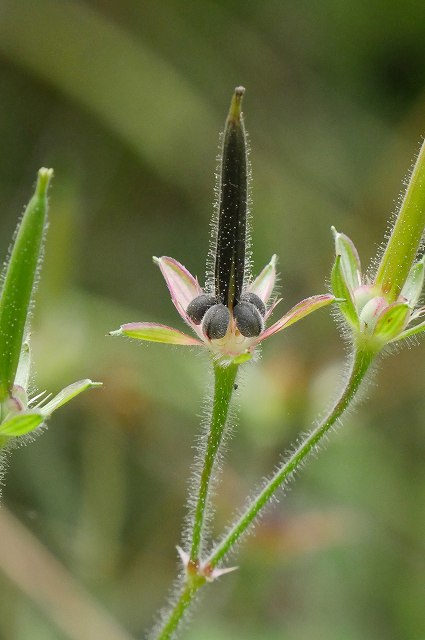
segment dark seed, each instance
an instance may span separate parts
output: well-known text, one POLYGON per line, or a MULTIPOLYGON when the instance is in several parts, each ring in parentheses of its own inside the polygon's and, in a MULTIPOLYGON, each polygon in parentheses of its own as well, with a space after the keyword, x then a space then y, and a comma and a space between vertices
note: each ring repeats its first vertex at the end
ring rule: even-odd
POLYGON ((265 316, 266 308, 264 303, 259 296, 253 293, 246 292, 248 293, 244 293, 241 297, 241 301, 247 302, 252 304, 257 308, 261 315, 261 316, 265 316))
POLYGON ((208 309, 203 319, 202 325, 205 333, 209 339, 218 339, 222 338, 226 335, 230 320, 230 313, 226 306, 222 304, 216 304, 208 309))
POLYGON ((201 323, 204 316, 208 309, 217 304, 217 301, 215 297, 211 295, 201 294, 192 300, 189 304, 186 310, 187 314, 194 323, 198 325, 201 323))
POLYGON ((245 337, 257 337, 261 333, 263 326, 263 321, 259 311, 255 305, 249 302, 242 301, 234 307, 233 312, 237 327, 242 335, 245 337))

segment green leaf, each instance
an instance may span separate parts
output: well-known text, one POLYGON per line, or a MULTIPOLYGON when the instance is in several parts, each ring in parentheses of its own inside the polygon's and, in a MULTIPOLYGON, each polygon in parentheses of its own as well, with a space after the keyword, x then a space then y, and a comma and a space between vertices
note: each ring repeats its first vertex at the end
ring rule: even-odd
POLYGON ((379 317, 374 330, 373 336, 386 343, 396 339, 407 324, 411 311, 409 305, 406 303, 394 303, 386 308, 379 317))
POLYGON ((0 425, 0 436, 5 436, 12 437, 21 436, 33 431, 42 424, 44 417, 39 413, 31 413, 20 413, 13 416, 12 418, 8 419, 0 425))
POLYGON ((42 246, 47 217, 47 202, 46 193, 53 171, 45 168, 39 170, 36 190, 26 209, 18 229, 5 275, 0 301, 0 401, 6 398, 9 393, 14 382, 21 353, 30 306, 40 260, 42 246))
POLYGON ((342 233, 337 232, 336 227, 331 227, 332 231, 334 235, 336 254, 341 256, 341 267, 348 287, 353 291, 361 285, 361 266, 359 256, 354 244, 349 237, 342 233))
POLYGON ((345 301, 339 303, 339 307, 346 319, 353 327, 358 328, 359 326, 359 321, 351 290, 347 284, 345 276, 342 267, 342 260, 340 255, 337 255, 331 274, 331 284, 333 293, 337 299, 342 299, 345 301))

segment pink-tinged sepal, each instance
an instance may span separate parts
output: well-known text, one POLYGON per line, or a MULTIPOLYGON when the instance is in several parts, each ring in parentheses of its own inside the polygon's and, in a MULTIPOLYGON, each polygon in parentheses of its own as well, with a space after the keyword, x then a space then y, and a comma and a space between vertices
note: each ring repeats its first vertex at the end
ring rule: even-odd
POLYGON ((302 301, 296 305, 279 320, 268 328, 261 334, 260 339, 262 340, 286 328, 315 311, 323 307, 327 306, 335 301, 335 296, 328 294, 323 294, 310 297, 302 301))
POLYGON ((214 581, 223 575, 233 572, 239 568, 237 566, 225 568, 217 568, 213 567, 207 562, 202 564, 197 560, 195 561, 191 560, 190 555, 179 546, 176 547, 176 548, 181 561, 187 576, 191 577, 195 576, 204 578, 208 582, 212 582, 214 581))
POLYGON ((283 299, 281 298, 279 298, 275 300, 266 311, 264 318, 265 323, 272 314, 277 306, 281 303, 283 299))
POLYGON ((189 304, 193 299, 202 294, 202 290, 198 282, 183 265, 171 257, 164 256, 159 258, 154 257, 154 261, 159 267, 165 280, 171 295, 172 300, 178 312, 185 321, 188 322, 186 311, 189 304))
POLYGON ((54 397, 50 400, 51 394, 46 395, 46 392, 42 392, 29 400, 26 390, 22 387, 15 385, 13 388, 13 396, 3 403, 2 412, 6 415, 0 426, 0 438, 10 438, 22 436, 35 431, 39 427, 50 417, 53 412, 68 402, 81 393, 88 389, 101 386, 101 383, 93 382, 87 378, 76 382, 64 388, 54 397))
POLYGON ((406 326, 409 321, 410 313, 410 309, 408 303, 393 303, 385 308, 385 309, 379 316, 376 323, 374 333, 374 338, 385 344, 394 339, 399 335, 406 326))
POLYGON ((337 232, 334 226, 331 229, 334 235, 336 255, 341 257, 341 268, 347 285, 352 291, 361 285, 361 265, 359 256, 355 246, 349 237, 342 233, 337 232))
POLYGON ((394 338, 389 341, 392 343, 407 339, 425 332, 425 321, 403 331, 398 335, 394 338))
POLYGON ((276 270, 277 256, 273 255, 269 263, 265 266, 261 272, 248 287, 247 291, 256 294, 266 305, 269 300, 273 292, 276 282, 276 270))
POLYGON ((345 318, 354 328, 358 328, 359 324, 358 315, 354 300, 354 293, 347 281, 343 269, 341 255, 337 255, 331 274, 331 283, 333 294, 340 300, 339 307, 345 318))
POLYGON ((412 309, 415 307, 418 302, 422 292, 424 281, 425 270, 424 265, 425 256, 423 256, 420 261, 414 264, 411 269, 401 292, 401 298, 406 300, 412 309))
POLYGON ((201 341, 193 337, 189 336, 178 330, 168 326, 156 323, 138 322, 123 324, 118 330, 109 333, 113 336, 125 336, 136 339, 153 342, 157 342, 167 344, 194 346, 199 346, 203 344, 201 341))
POLYGON ((85 379, 74 382, 63 389, 55 396, 46 403, 43 401, 38 405, 38 409, 43 416, 47 418, 55 411, 62 406, 70 401, 75 397, 87 390, 93 388, 101 387, 102 383, 98 382, 94 382, 89 379, 85 379))
POLYGON ((239 567, 237 566, 225 568, 213 568, 207 563, 200 567, 199 573, 205 578, 207 582, 213 582, 222 576, 236 571, 239 567))

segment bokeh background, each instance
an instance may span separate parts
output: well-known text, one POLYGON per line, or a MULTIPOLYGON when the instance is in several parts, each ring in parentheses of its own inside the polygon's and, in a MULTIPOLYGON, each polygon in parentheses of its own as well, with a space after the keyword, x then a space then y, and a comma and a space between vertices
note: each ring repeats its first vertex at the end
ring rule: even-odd
MULTIPOLYGON (((55 390, 84 376, 104 381, 104 388, 85 394, 56 414, 42 437, 11 455, 0 517, 0 637, 6 640, 122 640, 141 637, 161 605, 176 571, 175 544, 179 542, 187 483, 207 379, 207 358, 176 348, 146 346, 104 336, 125 321, 154 320, 182 327, 151 255, 173 255, 203 280, 211 213, 218 138, 234 85, 246 85, 244 109, 252 146, 254 271, 258 272, 274 252, 278 253, 284 307, 325 289, 333 258, 331 224, 354 238, 366 266, 381 243, 405 175, 425 131, 425 9, 418 0, 332 1, 227 1, 0 0, 0 246, 5 257, 19 215, 30 194, 39 166, 54 166, 49 235, 33 328, 37 388, 55 390)), ((425 584, 424 501, 425 346, 385 359, 361 404, 265 520, 237 555, 238 571, 209 587, 183 637, 192 640, 423 640, 425 584)), ((339 387, 344 366, 344 345, 326 309, 265 344, 260 364, 248 368, 237 394, 240 409, 217 500, 217 533, 249 492, 276 463, 280 454, 327 406, 339 387)))

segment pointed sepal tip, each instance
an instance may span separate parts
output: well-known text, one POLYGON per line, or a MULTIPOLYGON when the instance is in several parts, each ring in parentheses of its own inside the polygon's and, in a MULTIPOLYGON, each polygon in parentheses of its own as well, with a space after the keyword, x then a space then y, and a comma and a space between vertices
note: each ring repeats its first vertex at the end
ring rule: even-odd
POLYGON ((245 88, 243 86, 239 86, 235 88, 234 93, 232 97, 228 119, 236 122, 240 121, 241 113, 241 108, 243 96, 245 92, 245 88))

